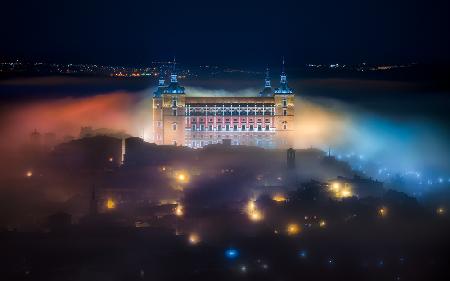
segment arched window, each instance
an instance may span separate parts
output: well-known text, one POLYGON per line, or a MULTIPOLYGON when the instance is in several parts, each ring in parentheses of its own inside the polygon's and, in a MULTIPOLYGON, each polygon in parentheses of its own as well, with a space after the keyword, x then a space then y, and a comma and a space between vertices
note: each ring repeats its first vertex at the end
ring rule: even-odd
POLYGON ((175 131, 177 130, 177 123, 172 123, 172 130, 175 131))

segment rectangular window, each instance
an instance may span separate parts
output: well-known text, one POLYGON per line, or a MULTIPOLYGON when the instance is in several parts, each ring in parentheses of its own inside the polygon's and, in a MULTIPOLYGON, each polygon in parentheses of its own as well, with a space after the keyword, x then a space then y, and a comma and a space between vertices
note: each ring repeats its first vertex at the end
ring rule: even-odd
POLYGON ((175 123, 173 123, 172 126, 173 131, 176 131, 177 129, 177 124, 175 123))
POLYGON ((287 105, 287 100, 285 99, 283 99, 283 107, 286 107, 287 105))
POLYGON ((236 123, 233 128, 234 131, 237 131, 238 127, 238 126, 236 123))
POLYGON ((252 123, 249 127, 249 130, 252 131, 254 130, 254 127, 252 123))
POLYGON ((213 126, 211 125, 209 125, 209 131, 212 131, 213 130, 213 126))
POLYGON ((230 125, 228 124, 226 124, 226 131, 229 131, 230 129, 230 125))
POLYGON ((266 125, 265 128, 266 131, 269 131, 269 125, 266 125))
POLYGON ((200 131, 204 131, 204 124, 200 124, 200 131))
POLYGON ((262 127, 261 124, 258 124, 258 131, 262 131, 262 127))
POLYGON ((222 129, 222 125, 219 124, 218 127, 218 131, 221 131, 222 129))
POLYGON ((196 124, 193 124, 192 126, 192 130, 195 131, 196 129, 196 124))
POLYGON ((242 125, 242 129, 241 127, 242 131, 244 131, 246 130, 246 126, 244 125, 242 125))
POLYGON ((173 116, 177 116, 177 109, 175 108, 173 109, 172 110, 172 114, 173 116))
POLYGON ((285 109, 283 109, 283 115, 286 116, 287 116, 287 110, 285 109))

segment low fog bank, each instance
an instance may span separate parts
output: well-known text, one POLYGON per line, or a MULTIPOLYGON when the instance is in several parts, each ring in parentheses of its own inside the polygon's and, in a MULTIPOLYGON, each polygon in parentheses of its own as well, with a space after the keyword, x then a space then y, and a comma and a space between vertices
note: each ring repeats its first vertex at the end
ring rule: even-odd
MULTIPOLYGON (((43 143, 47 138, 50 152, 55 145, 79 138, 81 127, 89 126, 99 130, 100 134, 131 136, 139 136, 151 142, 151 98, 154 88, 150 87, 144 90, 118 90, 76 95, 27 100, 1 105, 0 130, 4 136, 0 141, 0 149, 3 159, 0 164, 0 184, 4 214, 20 209, 22 218, 26 216, 30 222, 40 216, 36 210, 46 213, 56 210, 62 205, 66 206, 73 204, 77 210, 84 210, 87 204, 88 192, 92 186, 92 175, 85 171, 82 175, 67 168, 61 167, 55 170, 44 170, 32 176, 42 180, 32 182, 25 176, 28 171, 45 163, 33 163, 26 146, 30 144, 33 130, 40 131, 43 143)), ((312 147, 331 152, 337 158, 350 163, 355 155, 360 161, 351 166, 357 170, 361 162, 367 164, 358 172, 383 179, 387 179, 386 173, 378 174, 380 168, 388 169, 390 175, 414 174, 423 178, 423 185, 428 186, 430 178, 435 183, 440 177, 445 182, 450 179, 450 169, 447 156, 450 155, 448 132, 445 125, 425 115, 426 110, 418 114, 411 114, 411 110, 402 106, 403 100, 398 101, 399 95, 391 97, 385 93, 378 99, 373 98, 376 92, 388 88, 387 92, 404 91, 405 84, 398 90, 398 85, 382 82, 371 84, 356 82, 353 88, 361 87, 362 91, 373 86, 374 91, 361 93, 377 104, 369 104, 356 101, 352 103, 350 96, 358 100, 364 99, 353 94, 343 100, 339 93, 333 92, 336 81, 306 81, 299 89, 296 101, 296 122, 297 132, 294 142, 298 150, 312 147), (378 168, 374 171, 366 169, 371 164, 378 168)), ((188 86, 186 91, 193 96, 249 96, 258 93, 258 88, 246 88, 236 91, 188 86)), ((221 189, 214 190, 214 181, 201 183, 206 190, 192 192, 189 198, 194 202, 208 197, 209 193, 217 192, 224 198, 236 196, 221 189)), ((236 192, 246 197, 251 195, 243 191, 248 187, 245 181, 237 182, 230 180, 227 185, 236 185, 236 192)), ((159 185, 150 174, 146 177, 138 177, 142 186, 159 185)), ((157 193, 157 196, 172 198, 174 194, 157 193)), ((424 191, 436 192, 438 187, 432 185, 424 191)), ((54 87, 54 81, 50 84, 38 80, 48 88, 54 87)), ((284 153, 280 154, 279 163, 284 162, 284 153)), ((345 92, 347 88, 341 85, 338 91, 345 92)), ((335 176, 335 174, 326 174, 322 178, 335 176)), ((120 181, 126 181, 128 174, 120 181)), ((76 86, 80 81, 72 81, 76 86)), ((294 87, 299 81, 293 81, 294 87)), ((411 89, 409 83, 405 89, 411 89)), ((250 176, 255 176, 256 170, 250 176)))

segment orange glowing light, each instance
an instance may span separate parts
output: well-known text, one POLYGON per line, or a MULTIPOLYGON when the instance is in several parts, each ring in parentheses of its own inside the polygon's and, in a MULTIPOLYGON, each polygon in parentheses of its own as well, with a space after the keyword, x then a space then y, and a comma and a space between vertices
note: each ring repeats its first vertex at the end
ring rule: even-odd
POLYGON ((249 219, 256 222, 261 220, 263 219, 263 215, 261 211, 257 208, 256 204, 253 200, 249 200, 246 207, 246 212, 249 219))
POLYGON ((33 172, 31 171, 27 171, 26 173, 26 177, 32 177, 33 176, 33 172))
POLYGON ((183 216, 184 212, 183 210, 183 206, 179 205, 175 208, 175 212, 174 212, 176 216, 183 216))
POLYGON ((106 201, 106 205, 107 209, 114 209, 116 208, 116 204, 114 200, 112 198, 108 198, 107 203, 106 201))
POLYGON ((113 160, 113 157, 109 157, 108 161, 111 162, 113 162, 114 158, 113 160))
POLYGON ((201 241, 200 236, 196 233, 191 233, 188 238, 188 240, 191 245, 195 245, 199 243, 201 241))
POLYGON ((329 189, 329 191, 333 193, 334 197, 339 199, 346 198, 353 196, 353 192, 349 185, 345 184, 345 185, 346 186, 342 187, 341 183, 337 182, 333 182, 335 183, 332 183, 329 189))
POLYGON ((352 191, 348 188, 346 189, 344 189, 341 191, 339 196, 342 198, 344 198, 351 197, 352 195, 352 191))
POLYGON ((300 225, 299 225, 295 223, 291 223, 287 225, 287 234, 291 236, 294 236, 300 233, 301 232, 301 228, 300 225))
POLYGON ((387 213, 388 211, 386 207, 381 207, 380 209, 379 207, 378 214, 383 217, 387 216, 387 213))
POLYGON ((445 208, 441 207, 438 207, 436 211, 438 215, 444 215, 446 212, 445 208))
POLYGON ((319 226, 322 228, 326 227, 326 221, 325 220, 321 220, 319 223, 319 226))
POLYGON ((253 221, 259 221, 263 219, 262 213, 260 211, 256 210, 254 211, 250 214, 249 213, 249 218, 253 221))
POLYGON ((278 202, 285 202, 287 200, 285 196, 283 195, 278 194, 272 197, 272 199, 273 201, 278 202))
POLYGON ((335 192, 339 192, 340 187, 340 183, 336 182, 332 184, 332 188, 335 192))
POLYGON ((177 182, 182 183, 187 183, 189 181, 189 177, 187 173, 183 171, 180 171, 175 174, 175 180, 176 178, 177 182))

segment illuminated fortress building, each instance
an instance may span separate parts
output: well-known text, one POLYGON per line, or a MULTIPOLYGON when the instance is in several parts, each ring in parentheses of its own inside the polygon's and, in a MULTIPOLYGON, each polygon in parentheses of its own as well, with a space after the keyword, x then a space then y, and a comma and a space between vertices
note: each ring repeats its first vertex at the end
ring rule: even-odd
POLYGON ((292 146, 293 135, 295 131, 294 124, 294 94, 292 89, 288 87, 283 59, 279 88, 272 89, 268 68, 266 72, 264 89, 253 97, 235 97, 231 96, 211 97, 193 97, 188 95, 178 81, 174 62, 169 84, 165 84, 165 79, 161 76, 156 90, 153 96, 153 120, 154 142, 163 145, 182 145, 194 148, 200 148, 210 144, 222 143, 226 139, 234 145, 253 145, 268 148, 286 148, 292 146))

